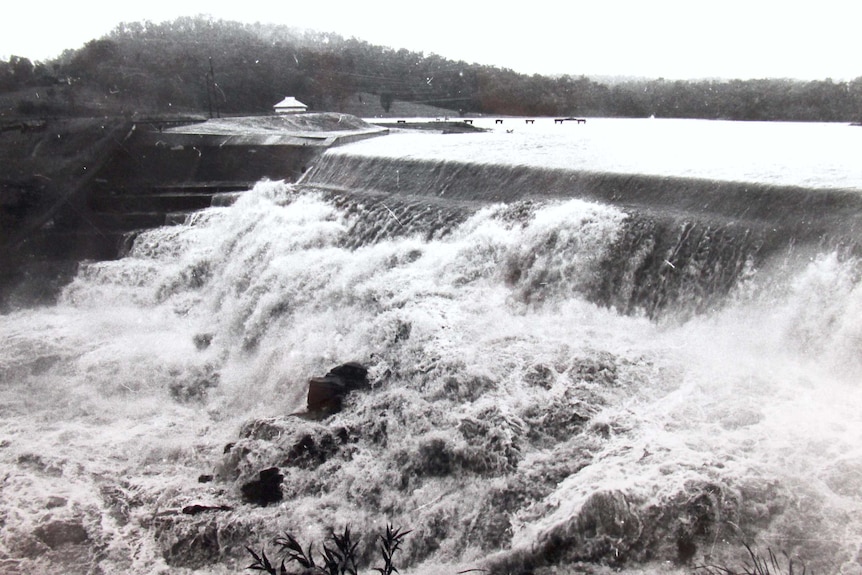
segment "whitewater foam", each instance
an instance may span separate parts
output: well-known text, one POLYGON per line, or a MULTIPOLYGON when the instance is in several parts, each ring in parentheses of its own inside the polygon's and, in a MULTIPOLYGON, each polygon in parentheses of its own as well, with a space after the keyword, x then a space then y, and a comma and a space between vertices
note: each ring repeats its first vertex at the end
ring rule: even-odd
MULTIPOLYGON (((647 285, 655 294, 661 277, 640 272, 659 242, 644 232, 632 243, 632 216, 619 208, 571 199, 490 204, 466 201, 448 206, 389 197, 342 194, 264 181, 229 208, 213 208, 179 226, 143 232, 123 260, 86 263, 57 306, 8 314, 0 326, 2 395, 3 565, 21 572, 69 563, 63 552, 106 570, 146 573, 185 568, 217 573, 246 566, 245 544, 256 547, 286 528, 307 542, 349 522, 372 553, 371 536, 390 520, 412 531, 403 550, 404 572, 437 566, 532 565, 589 561, 633 569, 648 561, 680 561, 680 549, 691 542, 700 560, 732 560, 743 542, 783 549, 824 570, 858 566, 862 419, 858 415, 859 263, 848 254, 823 253, 811 260, 784 255, 774 270, 745 250, 734 250, 731 281, 694 283, 717 293, 708 307, 686 307, 694 291, 671 291, 655 314, 617 304, 647 285), (307 379, 351 359, 369 365, 373 391, 349 396, 346 410, 321 423, 288 416, 303 409, 307 379), (269 465, 284 470, 284 504, 260 509, 239 502, 238 485, 269 465), (234 510, 189 517, 180 510, 191 503, 229 505, 234 510), (57 522, 80 527, 51 542, 44 529, 57 522), (310 440, 319 455, 292 459, 289 453, 310 440), (603 281, 612 265, 621 279, 608 299, 603 281), (217 475, 212 483, 197 483, 200 474, 217 475)), ((701 278, 709 269, 677 263, 655 269, 701 278)), ((684 231, 675 246, 694 236, 684 231)))

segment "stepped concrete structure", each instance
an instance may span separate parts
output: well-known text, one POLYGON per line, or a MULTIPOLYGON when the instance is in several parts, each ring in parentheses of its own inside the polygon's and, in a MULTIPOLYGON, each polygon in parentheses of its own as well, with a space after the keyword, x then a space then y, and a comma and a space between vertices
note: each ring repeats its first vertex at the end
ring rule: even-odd
POLYGON ((211 119, 162 120, 150 119, 136 122, 111 159, 103 165, 94 179, 88 194, 88 205, 98 226, 105 232, 122 232, 161 225, 180 219, 178 215, 209 207, 217 193, 246 191, 261 179, 297 181, 327 148, 355 141, 388 134, 388 129, 369 124, 354 116, 335 113, 312 113, 211 119))

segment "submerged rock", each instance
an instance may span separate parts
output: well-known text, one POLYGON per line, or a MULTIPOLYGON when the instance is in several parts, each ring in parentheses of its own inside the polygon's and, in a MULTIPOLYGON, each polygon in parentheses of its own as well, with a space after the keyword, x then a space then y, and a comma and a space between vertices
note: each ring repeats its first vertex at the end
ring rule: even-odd
POLYGON ((297 438, 295 442, 289 447, 282 465, 290 467, 296 467, 310 469, 317 467, 325 462, 338 452, 342 445, 349 441, 349 433, 344 427, 336 430, 320 429, 306 433, 297 438))
POLYGON ((224 505, 211 505, 193 504, 183 507, 182 513, 188 515, 195 515, 207 512, 224 511, 228 511, 232 509, 230 506, 224 505))
POLYGON ((277 467, 273 467, 259 471, 259 479, 246 483, 241 487, 242 497, 245 502, 265 506, 282 500, 283 496, 281 488, 281 484, 284 477, 277 467))
POLYGON ((207 333, 202 333, 200 334, 196 334, 193 338, 193 342, 197 350, 201 351, 206 349, 210 347, 213 338, 213 334, 207 333))
POLYGON ((638 540, 641 534, 642 524, 635 510, 624 493, 617 491, 598 491, 589 496, 578 513, 571 520, 548 533, 542 542, 546 557, 561 560, 592 561, 604 560, 611 564, 621 563, 625 560, 630 549, 638 540))
POLYGON ((45 505, 46 509, 51 509, 66 506, 68 502, 67 498, 58 496, 49 496, 45 505))
POLYGON ((196 569, 221 561, 224 554, 220 540, 219 523, 211 513, 197 516, 183 515, 161 518, 155 524, 155 538, 160 548, 165 562, 172 567, 181 567, 196 569))
POLYGON ((295 417, 252 419, 241 426, 238 441, 231 443, 213 473, 213 479, 232 481, 237 481, 242 485, 258 478, 259 470, 274 467, 292 467, 313 468, 327 460, 338 451, 340 446, 349 441, 350 432, 344 428, 331 429, 322 424, 295 417))
POLYGON ((524 375, 524 382, 533 387, 539 387, 548 390, 552 388, 556 380, 557 375, 555 371, 546 365, 538 363, 529 368, 524 375))
POLYGON ((57 520, 41 525, 35 529, 34 534, 39 540, 54 549, 67 544, 79 544, 87 542, 89 538, 88 532, 80 520, 57 520))
POLYGON ((173 374, 175 378, 168 386, 169 393, 173 399, 181 403, 187 403, 200 402, 206 399, 210 390, 218 386, 220 381, 220 374, 213 365, 205 365, 191 369, 185 373, 179 373, 173 374))
MULTIPOLYGON (((629 564, 660 560, 683 566, 692 564, 700 554, 716 552, 716 542, 732 540, 741 534, 755 530, 750 518, 746 516, 745 507, 763 502, 765 495, 729 483, 698 480, 691 481, 659 498, 646 498, 632 490, 599 489, 587 496, 580 505, 538 536, 530 550, 509 550, 489 559, 487 567, 491 573, 526 572, 576 563, 601 565, 616 568, 629 564)), ((556 488, 558 477, 550 477, 543 491, 534 475, 510 479, 505 486, 484 501, 483 513, 490 515, 493 510, 516 511, 527 503, 540 500, 556 488)), ((505 549, 508 539, 489 537, 488 527, 508 528, 507 516, 490 517, 483 514, 481 523, 473 523, 473 535, 480 538, 490 550, 496 547, 505 549)), ((562 461, 569 458, 556 456, 551 459, 562 461)), ((554 506, 548 509, 553 513, 558 509, 554 506)))

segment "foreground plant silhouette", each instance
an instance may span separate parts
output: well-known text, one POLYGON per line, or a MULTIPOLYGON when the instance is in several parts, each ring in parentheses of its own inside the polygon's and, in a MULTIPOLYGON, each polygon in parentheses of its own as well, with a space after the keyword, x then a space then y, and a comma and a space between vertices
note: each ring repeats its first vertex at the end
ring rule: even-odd
MULTIPOLYGON (((326 575, 357 575, 356 550, 359 544, 351 540, 350 527, 345 527, 341 535, 331 532, 324 545, 319 555, 323 565, 315 563, 311 543, 305 551, 295 537, 288 533, 275 539, 274 543, 279 549, 278 557, 280 561, 278 568, 269 560, 263 548, 259 554, 249 547, 245 547, 255 561, 247 569, 261 571, 274 575, 288 575, 287 565, 296 562, 301 568, 303 573, 326 575)), ((373 568, 382 575, 391 575, 398 572, 393 562, 393 555, 399 550, 404 537, 411 532, 395 529, 389 524, 384 535, 379 535, 380 543, 379 549, 383 560, 383 566, 373 568)))
POLYGON ((787 559, 787 564, 786 568, 782 566, 778 558, 771 549, 767 549, 767 556, 763 557, 754 552, 748 544, 744 544, 751 561, 751 565, 745 563, 741 569, 734 569, 722 566, 707 565, 703 565, 695 567, 695 572, 707 575, 806 575, 806 569, 804 565, 801 566, 801 571, 798 569, 794 570, 794 561, 784 554, 787 559))
POLYGON ((379 536, 381 543, 380 549, 382 557, 384 561, 384 566, 373 568, 382 575, 392 575, 393 572, 397 573, 399 571, 394 567, 393 560, 393 555, 399 549, 403 539, 411 531, 401 531, 397 529, 393 529, 391 524, 388 524, 384 535, 379 536))

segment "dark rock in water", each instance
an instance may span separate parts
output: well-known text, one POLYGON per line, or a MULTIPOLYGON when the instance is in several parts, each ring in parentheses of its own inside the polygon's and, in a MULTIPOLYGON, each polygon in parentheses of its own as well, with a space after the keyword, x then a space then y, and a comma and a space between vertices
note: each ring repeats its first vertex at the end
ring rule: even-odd
POLYGON ((40 526, 35 529, 34 534, 37 538, 51 548, 55 549, 63 545, 70 544, 79 544, 89 541, 89 536, 81 521, 69 521, 57 520, 40 526))
POLYGON ((552 388, 556 378, 556 373, 548 366, 541 364, 535 364, 525 373, 524 380, 528 385, 542 388, 548 390, 552 388))
POLYGON ((290 429, 286 422, 277 418, 262 418, 251 420, 243 424, 239 433, 240 438, 267 441, 274 441, 284 434, 290 429))
POLYGON ((401 473, 399 489, 407 490, 414 486, 414 482, 417 478, 432 477, 446 477, 451 475, 456 471, 459 461, 452 445, 443 438, 435 437, 421 443, 415 451, 402 451, 394 456, 401 473))
POLYGON ((208 348, 211 344, 213 338, 213 334, 203 333, 205 334, 197 334, 193 337, 193 341, 195 345, 198 350, 203 350, 208 348))
POLYGON ((317 377, 309 380, 309 387, 307 399, 307 407, 310 412, 328 415, 340 411, 342 407, 343 398, 350 390, 345 384, 341 378, 335 377, 317 377))
POLYGON ((492 390, 497 386, 497 382, 493 379, 483 374, 459 374, 446 377, 442 383, 441 393, 433 398, 438 399, 445 399, 462 403, 471 402, 475 401, 484 394, 492 390))
POLYGON ((587 499, 581 509, 568 523, 562 524, 551 530, 542 537, 541 549, 544 560, 552 562, 569 562, 573 561, 604 562, 610 565, 619 565, 626 561, 633 546, 637 544, 643 528, 642 522, 623 493, 616 491, 593 492, 587 499))
POLYGON ((281 484, 284 477, 276 466, 259 472, 259 479, 245 484, 241 487, 242 497, 245 502, 257 504, 263 506, 282 500, 283 496, 281 484))
MULTIPOLYGON (((216 464, 213 475, 214 480, 232 482, 238 487, 257 480, 261 469, 274 468, 285 470, 289 468, 313 469, 330 460, 337 455, 350 443, 358 441, 363 429, 329 425, 291 416, 279 418, 266 418, 250 420, 242 426, 239 440, 222 457, 220 463, 216 464)), ((286 482, 282 487, 286 498, 288 486, 286 482)))
POLYGON ((337 377, 342 379, 354 389, 364 386, 367 382, 367 376, 368 370, 362 365, 357 362, 348 362, 334 368, 327 373, 325 377, 337 377))
POLYGON ((681 537, 677 539, 677 563, 681 565, 688 565, 697 551, 697 545, 690 539, 686 537, 681 537))
POLYGON ((442 438, 432 438, 431 440, 420 445, 417 459, 420 464, 418 471, 423 474, 434 477, 444 477, 450 475, 453 470, 455 457, 451 447, 442 438))
POLYGON ((212 482, 214 478, 215 477, 211 474, 203 474, 198 477, 198 483, 205 483, 212 482))
POLYGON ((49 509, 55 508, 62 507, 66 506, 68 501, 66 498, 57 496, 50 496, 46 503, 46 508, 49 509))
POLYGON ((303 434, 288 450, 286 459, 281 463, 285 466, 311 469, 321 465, 337 453, 341 447, 349 440, 349 433, 346 429, 342 428, 333 432, 328 429, 324 432, 303 434))
POLYGON ((160 518, 155 524, 155 537, 166 563, 172 567, 182 567, 190 569, 198 569, 216 562, 220 560, 223 554, 222 543, 222 535, 219 531, 219 521, 210 514, 196 516, 178 515, 171 517, 160 518))
POLYGON ((546 443, 550 445, 570 439, 583 430, 590 421, 591 417, 598 411, 598 407, 580 401, 575 397, 567 395, 562 397, 554 397, 547 402, 528 406, 521 415, 525 423, 529 425, 527 436, 530 440, 536 443, 546 443))
POLYGON ((206 512, 211 511, 227 511, 233 509, 229 506, 224 505, 212 506, 196 504, 184 506, 181 513, 188 515, 195 515, 206 512))
POLYGON ((367 376, 368 370, 362 365, 356 362, 348 362, 332 369, 323 377, 316 377, 309 380, 309 389, 307 399, 307 408, 310 413, 319 416, 331 415, 341 410, 344 398, 349 392, 364 388, 368 386, 367 376))
POLYGON ((601 352, 592 357, 580 358, 575 362, 570 371, 569 377, 575 383, 584 382, 597 384, 610 387, 618 384, 618 368, 617 364, 618 360, 610 353, 601 352))

